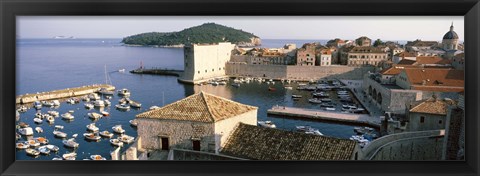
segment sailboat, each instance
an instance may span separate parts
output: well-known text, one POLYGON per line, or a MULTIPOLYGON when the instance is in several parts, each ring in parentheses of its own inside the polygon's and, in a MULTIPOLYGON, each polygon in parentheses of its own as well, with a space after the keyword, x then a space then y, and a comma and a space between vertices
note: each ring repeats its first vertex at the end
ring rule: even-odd
MULTIPOLYGON (((114 91, 110 91, 105 88, 100 88, 98 92, 103 95, 113 95, 114 93, 114 91)), ((105 84, 108 84, 108 77, 106 69, 106 64, 105 66, 105 84)))

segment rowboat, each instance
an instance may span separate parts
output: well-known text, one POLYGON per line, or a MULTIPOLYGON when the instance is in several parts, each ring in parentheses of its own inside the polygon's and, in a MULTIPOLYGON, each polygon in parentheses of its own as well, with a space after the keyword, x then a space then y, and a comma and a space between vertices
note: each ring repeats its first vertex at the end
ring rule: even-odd
POLYGON ((64 140, 61 142, 67 147, 73 148, 77 148, 79 145, 80 144, 76 142, 75 139, 71 138, 72 139, 64 140))
POLYGON ((38 133, 42 133, 43 131, 44 130, 40 127, 35 127, 35 129, 37 132, 38 133))
POLYGON ((98 141, 101 137, 96 135, 93 133, 85 133, 82 135, 86 138, 85 139, 96 141, 98 141))
POLYGON ((113 137, 114 134, 109 132, 110 131, 105 131, 107 130, 100 132, 99 133, 100 136, 109 138, 113 137))
POLYGON ((35 149, 28 148, 24 151, 26 151, 27 155, 33 156, 37 156, 41 153, 39 151, 35 149))
POLYGON ((26 149, 30 147, 31 146, 27 143, 29 142, 19 142, 17 143, 16 144, 16 148, 19 149, 26 149))
POLYGON ((68 160, 75 160, 75 159, 77 155, 77 154, 73 152, 71 153, 64 154, 62 155, 63 159, 68 160))
POLYGON ((125 131, 122 127, 121 125, 116 125, 112 127, 113 131, 117 133, 124 133, 125 131))
POLYGON ((44 145, 49 143, 49 140, 43 137, 38 137, 33 139, 35 140, 35 141, 39 143, 44 145))
POLYGON ((63 114, 60 116, 64 119, 70 120, 74 119, 74 117, 70 112, 69 114, 68 112, 63 114))

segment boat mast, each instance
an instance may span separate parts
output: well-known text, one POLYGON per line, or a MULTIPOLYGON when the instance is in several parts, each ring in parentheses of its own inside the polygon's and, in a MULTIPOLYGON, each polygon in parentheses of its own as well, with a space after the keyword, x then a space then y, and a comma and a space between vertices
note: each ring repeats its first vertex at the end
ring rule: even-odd
POLYGON ((107 76, 106 68, 106 64, 104 65, 105 71, 105 84, 108 84, 107 79, 108 79, 107 76))

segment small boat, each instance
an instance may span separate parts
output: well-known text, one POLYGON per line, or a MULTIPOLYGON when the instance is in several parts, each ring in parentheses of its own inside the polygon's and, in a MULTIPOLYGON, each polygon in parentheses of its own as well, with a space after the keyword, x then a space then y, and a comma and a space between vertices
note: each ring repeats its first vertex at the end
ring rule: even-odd
POLYGON ((110 115, 109 112, 105 111, 100 111, 100 113, 104 116, 109 116, 110 115))
POLYGON ((274 124, 270 121, 260 121, 256 122, 259 123, 257 124, 263 127, 272 128, 276 128, 276 125, 274 124))
POLYGON ((128 103, 128 102, 127 98, 122 98, 118 100, 119 102, 119 104, 123 104, 128 103))
POLYGON ((124 143, 128 143, 126 144, 134 142, 134 140, 135 138, 131 136, 127 135, 123 134, 125 135, 121 135, 121 136, 117 138, 124 143))
POLYGON ((328 107, 324 109, 328 110, 326 111, 335 111, 336 109, 337 108, 328 107))
POLYGON ((60 104, 61 104, 59 100, 54 100, 52 102, 54 107, 55 106, 60 106, 60 104))
POLYGON ((324 107, 329 107, 330 108, 335 107, 335 105, 331 103, 321 103, 321 106, 324 107))
POLYGON ((88 96, 89 99, 92 100, 99 100, 100 98, 100 96, 98 94, 94 93, 90 93, 88 96))
POLYGON ((239 83, 235 83, 231 85, 234 87, 239 88, 241 84, 239 83))
POLYGON ((113 97, 111 96, 105 96, 106 99, 111 99, 113 97))
POLYGON ((112 103, 108 100, 103 100, 105 105, 106 106, 110 106, 111 104, 112 103))
POLYGON ((315 92, 311 94, 315 97, 329 97, 329 94, 324 92, 315 92))
POLYGON ((35 131, 37 131, 37 133, 42 133, 43 131, 44 130, 40 127, 35 127, 35 131))
POLYGON ((302 95, 292 95, 292 98, 302 98, 302 95))
POLYGON ((43 137, 36 137, 38 138, 34 138, 34 140, 41 144, 45 145, 49 143, 49 140, 43 137))
POLYGON ((38 110, 42 108, 42 103, 39 101, 35 101, 33 105, 34 108, 38 110))
POLYGON ((43 120, 39 118, 35 118, 33 119, 35 123, 39 124, 43 123, 43 120))
POLYGON ((18 113, 19 112, 25 112, 29 109, 24 105, 23 105, 17 108, 18 113))
POLYGON ((17 140, 19 140, 21 137, 22 136, 18 133, 15 133, 16 139, 17 140))
POLYGON ((22 135, 27 136, 29 136, 33 135, 33 129, 30 127, 26 127, 28 128, 21 128, 17 131, 22 135))
POLYGON ((30 146, 31 147, 35 147, 40 146, 40 143, 33 139, 27 141, 30 146))
POLYGON ((148 109, 150 110, 159 109, 161 107, 156 106, 152 106, 148 109))
POLYGON ((43 119, 41 120, 48 118, 48 117, 52 117, 50 114, 46 113, 47 114, 42 114, 40 119, 43 119))
POLYGON ((61 125, 60 125, 56 125, 54 126, 55 130, 61 130, 65 127, 61 125))
POLYGON ((86 101, 86 102, 90 101, 90 97, 89 99, 88 95, 83 96, 81 99, 83 100, 81 101, 86 101))
POLYGON ((283 88, 290 90, 294 89, 293 88, 292 86, 286 86, 283 88))
POLYGON ((76 138, 78 135, 79 134, 74 134, 73 133, 72 138, 76 138))
POLYGON ((125 72, 125 71, 124 67, 123 69, 119 69, 118 72, 125 72))
POLYGON ((96 135, 93 133, 85 133, 82 135, 86 138, 85 139, 96 141, 100 140, 101 137, 96 135))
POLYGON ((129 110, 130 108, 131 107, 125 104, 118 104, 120 105, 116 105, 116 108, 122 110, 129 110))
POLYGON ((52 124, 53 122, 54 124, 55 118, 52 116, 48 116, 46 119, 48 123, 52 124))
POLYGON ((54 106, 54 103, 51 101, 42 101, 42 105, 48 107, 54 106))
POLYGON ((90 113, 87 113, 88 117, 90 117, 92 119, 98 119, 102 117, 104 115, 94 112, 90 113))
POLYGON ((64 160, 75 160, 75 159, 77 155, 77 154, 73 152, 71 153, 63 154, 62 157, 64 160))
POLYGON ((129 96, 131 94, 129 90, 125 88, 118 90, 118 95, 125 96, 129 96))
POLYGON ((84 104, 85 108, 90 109, 94 108, 94 104, 90 103, 86 103, 84 104))
POLYGON ((37 156, 41 153, 39 151, 35 149, 28 148, 24 151, 26 151, 27 155, 33 156, 37 156))
POLYGON ((114 91, 110 91, 105 88, 100 88, 98 92, 99 93, 103 95, 113 95, 114 93, 114 91))
POLYGON ((111 139, 109 140, 111 144, 117 146, 122 147, 123 146, 123 142, 118 139, 111 139))
POLYGON ((62 138, 66 138, 67 136, 67 134, 63 132, 59 131, 53 131, 54 136, 57 137, 62 138))
POLYGON ((35 112, 35 118, 42 118, 42 113, 41 112, 37 112, 36 114, 35 112))
POLYGON ((328 98, 324 98, 320 100, 326 102, 331 102, 333 100, 328 98))
POLYGON ((57 111, 48 111, 48 114, 52 115, 50 116, 58 117, 59 116, 59 112, 57 111))
POLYGON ((132 100, 129 101, 130 105, 131 106, 135 108, 140 108, 142 104, 138 102, 136 102, 132 100))
POLYGON ((74 110, 69 110, 68 113, 73 114, 74 112, 74 110))
POLYGON ((31 146, 27 143, 29 142, 19 142, 17 143, 16 144, 16 148, 19 149, 26 149, 30 147, 31 146))
POLYGON ((100 129, 97 127, 96 127, 95 123, 91 123, 85 127, 87 128, 87 129, 94 132, 96 132, 100 129))
POLYGON ((79 99, 74 97, 75 98, 71 98, 67 100, 67 103, 74 104, 78 103, 81 101, 79 99))
POLYGON ((137 127, 138 123, 136 119, 132 119, 134 120, 130 120, 129 122, 132 126, 137 127))
POLYGON ((92 160, 105 160, 107 159, 103 157, 100 155, 91 155, 90 158, 92 160))
POLYGON ((23 122, 19 122, 19 124, 18 125, 22 128, 26 128, 30 126, 26 123, 24 122, 23 122))
POLYGON ((42 146, 38 148, 38 150, 40 153, 41 154, 46 155, 50 154, 51 151, 45 146, 42 146))
POLYGON ((79 143, 75 142, 75 139, 71 138, 72 139, 64 140, 61 142, 67 147, 73 148, 77 148, 79 145, 79 143))
POLYGON ((103 100, 95 100, 93 103, 94 107, 104 107, 105 105, 105 104, 103 100))
POLYGON ((112 127, 113 131, 117 133, 124 133, 125 131, 122 127, 121 125, 116 125, 112 127))
POLYGON ((310 103, 319 104, 323 102, 320 100, 321 99, 316 98, 312 98, 308 100, 310 103))
POLYGON ((70 120, 74 119, 74 117, 70 112, 69 114, 68 112, 63 114, 60 116, 64 119, 70 120))
POLYGON ((323 136, 323 134, 317 129, 312 129, 314 130, 307 131, 304 133, 309 134, 318 135, 323 136))
POLYGON ((52 158, 52 160, 63 160, 63 158, 59 156, 55 156, 57 157, 52 158))
POLYGON ((49 144, 49 145, 44 146, 46 147, 50 150, 54 152, 58 152, 59 151, 59 147, 58 146, 49 144))
POLYGON ((114 134, 109 132, 110 131, 104 130, 106 131, 99 132, 99 135, 103 137, 112 138, 114 134))
POLYGON ((219 83, 215 81, 211 83, 213 86, 218 86, 219 84, 219 83))

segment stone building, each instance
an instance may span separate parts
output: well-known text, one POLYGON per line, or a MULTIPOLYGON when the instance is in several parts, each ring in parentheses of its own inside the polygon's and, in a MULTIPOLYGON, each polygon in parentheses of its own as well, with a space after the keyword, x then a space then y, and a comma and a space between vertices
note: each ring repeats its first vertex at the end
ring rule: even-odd
POLYGON ((405 59, 412 60, 416 60, 416 55, 413 53, 408 52, 404 51, 403 52, 395 54, 392 59, 393 63, 397 64, 398 63, 402 60, 405 59))
POLYGON ((453 105, 456 103, 450 99, 441 99, 434 97, 428 99, 412 103, 409 109, 407 115, 408 119, 407 131, 421 131, 434 130, 445 129, 446 125, 446 120, 447 110, 449 105, 453 105))
POLYGON ((203 92, 200 92, 158 109, 148 111, 137 115, 136 118, 138 122, 138 135, 141 147, 148 150, 169 150, 173 148, 184 149, 208 152, 218 153, 219 149, 224 145, 228 136, 234 128, 240 122, 252 125, 257 125, 257 107, 241 104, 227 99, 203 92))
POLYGON ((387 59, 387 52, 383 51, 378 48, 370 46, 362 46, 360 47, 354 47, 347 51, 347 56, 346 54, 347 60, 347 65, 350 66, 358 66, 369 65, 378 66, 378 64, 382 61, 388 60, 387 59))
POLYGON ((317 50, 316 57, 316 61, 315 65, 318 66, 327 66, 332 65, 332 53, 330 49, 323 49, 321 50, 317 50))
POLYGON ((235 47, 235 44, 231 44, 230 42, 224 42, 216 44, 189 44, 184 46, 184 72, 182 76, 177 79, 182 82, 195 84, 201 82, 206 81, 213 78, 222 77, 226 76, 225 71, 225 64, 231 59, 232 51, 235 47))
POLYGON ((406 51, 410 52, 414 52, 420 50, 426 50, 435 48, 439 46, 440 44, 436 41, 423 41, 419 39, 418 39, 414 41, 408 41, 406 45, 405 44, 406 51))
POLYGON ((363 47, 371 46, 372 44, 372 40, 369 38, 365 36, 361 36, 363 37, 360 37, 355 40, 355 44, 358 46, 363 47))
POLYGON ((236 129, 232 133, 228 139, 225 146, 221 149, 221 154, 242 158, 254 160, 358 160, 362 159, 362 154, 357 143, 355 141, 324 136, 321 136, 270 128, 266 128, 240 123, 236 129))
POLYGON ((456 69, 460 70, 464 70, 465 66, 465 54, 463 53, 458 55, 457 55, 452 58, 452 66, 456 69))
POLYGON ((296 60, 296 65, 305 66, 315 66, 315 44, 311 43, 306 43, 308 44, 304 44, 302 48, 297 49, 296 60))
POLYGON ((444 154, 443 159, 448 160, 463 160, 465 157, 465 150, 464 152, 465 144, 465 108, 464 103, 465 97, 464 92, 461 92, 459 96, 457 105, 451 106, 450 105, 447 111, 446 124, 446 139, 444 143, 444 148, 446 149, 444 154))
POLYGON ((452 26, 451 24, 450 29, 443 37, 442 42, 442 47, 445 51, 452 50, 457 50, 458 48, 458 42, 459 38, 457 33, 454 31, 454 27, 452 22, 452 26))
POLYGON ((406 59, 402 60, 396 64, 401 65, 408 65, 422 67, 438 67, 436 68, 442 67, 451 68, 452 66, 452 61, 447 59, 445 59, 435 56, 418 56, 417 58, 416 56, 414 60, 406 59))
POLYGON ((416 90, 438 92, 456 92, 456 93, 464 91, 464 71, 462 70, 447 69, 439 68, 419 68, 415 69, 403 69, 397 77, 396 80, 396 85, 404 89, 409 90, 416 90))

